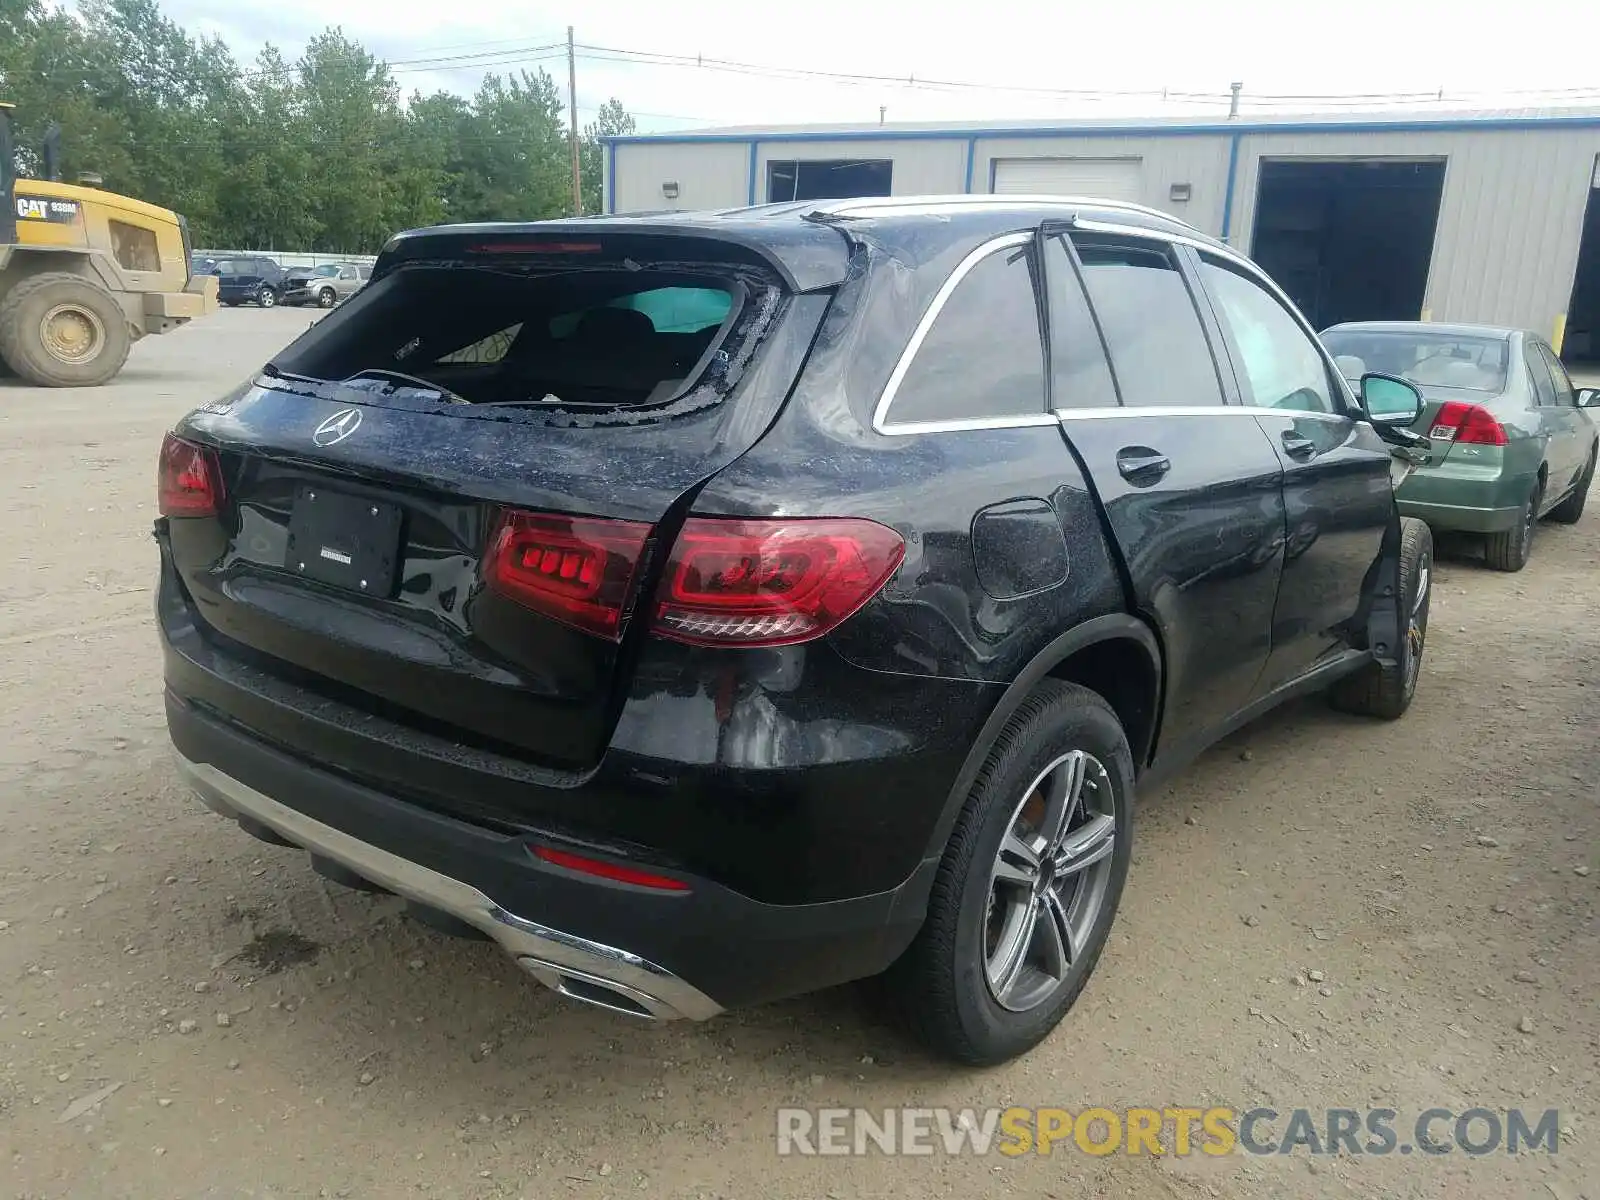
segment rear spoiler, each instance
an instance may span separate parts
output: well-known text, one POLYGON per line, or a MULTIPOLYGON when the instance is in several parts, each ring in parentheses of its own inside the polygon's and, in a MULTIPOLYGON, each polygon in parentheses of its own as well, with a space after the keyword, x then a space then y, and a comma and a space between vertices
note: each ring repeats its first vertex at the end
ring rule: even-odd
POLYGON ((468 260, 490 256, 540 255, 574 266, 579 260, 599 264, 641 257, 658 261, 679 257, 762 266, 776 272, 788 290, 799 294, 836 286, 846 279, 852 248, 843 231, 791 215, 664 214, 659 217, 452 225, 427 228, 397 234, 384 246, 373 268, 373 282, 407 261, 468 260))

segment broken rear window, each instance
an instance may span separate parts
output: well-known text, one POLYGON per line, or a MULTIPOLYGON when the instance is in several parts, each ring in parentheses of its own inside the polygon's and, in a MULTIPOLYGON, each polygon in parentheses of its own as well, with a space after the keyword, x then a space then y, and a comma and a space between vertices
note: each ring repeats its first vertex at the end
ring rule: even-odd
POLYGON ((709 402, 718 398, 773 320, 782 295, 775 282, 751 266, 702 263, 645 265, 629 260, 593 264, 510 262, 406 262, 376 281, 280 354, 271 365, 280 374, 326 382, 377 381, 408 387, 431 387, 454 403, 542 406, 583 411, 648 409, 694 393, 709 402))

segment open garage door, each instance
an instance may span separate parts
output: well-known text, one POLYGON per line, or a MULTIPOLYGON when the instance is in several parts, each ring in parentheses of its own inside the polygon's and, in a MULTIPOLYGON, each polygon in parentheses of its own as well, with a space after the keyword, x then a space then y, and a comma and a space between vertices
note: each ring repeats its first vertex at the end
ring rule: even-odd
POLYGON ((1136 158, 1015 158, 995 160, 993 193, 1017 195, 1060 195, 1094 197, 1133 202, 1142 200, 1142 161, 1136 158))
MULTIPOLYGON (((1593 186, 1589 192, 1575 275, 1561 352, 1569 367, 1578 367, 1591 373, 1600 368, 1600 186, 1593 186)), ((1592 183, 1600 185, 1600 162, 1596 163, 1592 183)))
POLYGON ((1259 265, 1275 278, 1317 328, 1353 320, 1418 320, 1422 313, 1443 186, 1445 160, 1295 160, 1262 160, 1251 253, 1259 265))

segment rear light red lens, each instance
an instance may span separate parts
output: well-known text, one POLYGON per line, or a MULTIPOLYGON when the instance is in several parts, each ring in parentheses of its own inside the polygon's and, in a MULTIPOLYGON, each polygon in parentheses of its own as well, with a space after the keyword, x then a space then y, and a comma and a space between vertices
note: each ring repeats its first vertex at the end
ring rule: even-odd
POLYGON ((1433 439, 1462 443, 1504 446, 1508 442, 1503 426, 1488 410, 1478 405, 1457 401, 1450 401, 1442 404, 1435 417, 1429 436, 1433 439))
POLYGON ((661 636, 692 644, 718 646, 771 646, 799 643, 824 635, 856 612, 883 587, 903 560, 905 547, 899 533, 867 519, 758 520, 689 518, 675 544, 656 600, 653 627, 661 636))
POLYGON ((532 851, 537 858, 556 866, 610 880, 664 891, 687 892, 690 886, 681 880, 602 860, 595 859, 547 846, 533 846, 532 851))
POLYGON ((220 465, 213 450, 178 438, 170 433, 164 438, 158 465, 158 511, 165 517, 201 517, 218 515, 223 499, 220 465))
POLYGON ((651 526, 643 523, 503 510, 492 535, 485 565, 485 577, 490 587, 525 606, 581 630, 619 641, 623 616, 632 591, 632 584, 651 526))
POLYGON ((596 242, 553 242, 510 241, 475 244, 468 247, 468 253, 489 254, 565 254, 596 253, 602 250, 601 244, 596 242))

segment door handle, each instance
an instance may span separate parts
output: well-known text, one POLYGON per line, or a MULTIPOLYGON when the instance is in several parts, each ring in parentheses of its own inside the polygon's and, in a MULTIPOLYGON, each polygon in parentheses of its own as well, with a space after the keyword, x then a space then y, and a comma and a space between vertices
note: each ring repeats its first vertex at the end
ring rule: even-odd
POLYGON ((1317 451, 1316 443, 1290 430, 1285 430, 1280 437, 1285 450, 1293 459, 1304 460, 1313 457, 1317 451))
POLYGON ((1156 482, 1170 470, 1171 464, 1169 457, 1148 447, 1137 446, 1120 449, 1116 457, 1117 469, 1125 479, 1138 484, 1145 485, 1156 482))

